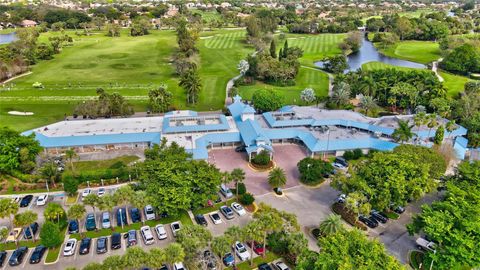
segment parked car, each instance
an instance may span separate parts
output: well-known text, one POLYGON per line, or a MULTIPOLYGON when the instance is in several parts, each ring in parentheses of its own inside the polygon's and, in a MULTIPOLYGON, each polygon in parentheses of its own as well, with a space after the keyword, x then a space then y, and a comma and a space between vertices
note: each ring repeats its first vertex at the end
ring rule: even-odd
POLYGON ((222 221, 220 215, 219 216, 218 212, 213 212, 215 213, 211 213, 210 216, 211 219, 214 224, 217 225, 221 223, 222 223, 222 221))
POLYGON ((349 165, 347 161, 342 157, 336 157, 334 161, 334 163, 340 164, 344 166, 344 167, 348 167, 349 165))
POLYGON ((155 242, 154 239, 153 234, 149 226, 144 226, 140 228, 140 231, 145 244, 148 245, 150 245, 154 243, 155 242))
POLYGON ((159 224, 155 226, 155 230, 157 234, 159 240, 162 240, 167 238, 167 233, 165 228, 163 224, 159 224))
POLYGON ((186 269, 183 264, 182 262, 177 262, 173 264, 173 270, 184 270, 186 269))
POLYGON ((397 206, 393 208, 393 211, 398 214, 401 214, 405 212, 405 208, 401 206, 397 206))
POLYGON ((235 148, 235 152, 244 152, 246 148, 244 145, 240 145, 242 146, 238 146, 235 148))
MULTIPOLYGON (((258 255, 262 255, 264 253, 264 249, 263 244, 259 243, 255 241, 253 241, 253 251, 258 255)), ((252 248, 252 241, 248 241, 250 242, 247 242, 248 247, 252 248)))
POLYGON ((138 208, 131 208, 130 211, 130 215, 132 223, 136 223, 141 222, 140 212, 138 208))
POLYGON ((154 209, 151 205, 147 205, 146 207, 145 205, 144 211, 146 220, 154 220, 156 219, 156 215, 155 214, 154 209))
POLYGON ((166 264, 161 264, 163 265, 159 268, 157 269, 160 270, 169 270, 169 269, 166 264))
POLYGON ((174 237, 176 237, 177 232, 180 231, 181 227, 181 223, 178 221, 171 223, 171 227, 173 234, 174 237))
POLYGON ((276 268, 278 270, 290 270, 289 268, 284 262, 280 261, 279 262, 273 263, 274 268, 276 268))
POLYGON ((335 168, 341 169, 345 169, 347 167, 342 164, 335 162, 332 164, 335 168))
POLYGON ((380 212, 375 210, 372 210, 371 212, 371 216, 376 220, 377 220, 378 222, 385 223, 388 221, 388 218, 380 212))
POLYGON ((80 255, 84 255, 89 253, 91 244, 91 238, 90 238, 86 237, 88 238, 83 238, 80 243, 79 252, 80 255))
POLYGON ((246 214, 246 212, 242 205, 238 204, 240 203, 235 202, 231 204, 231 208, 240 216, 242 216, 246 214))
POLYGON ((195 216, 195 220, 197 223, 197 224, 201 225, 206 226, 208 225, 207 221, 204 216, 205 215, 199 214, 195 216))
POLYGON ((84 189, 82 193, 82 198, 83 198, 89 195, 90 193, 91 195, 91 189, 87 188, 88 189, 84 189))
POLYGON ((75 252, 76 247, 77 243, 77 240, 75 238, 71 238, 73 239, 69 239, 66 243, 63 252, 64 256, 72 256, 75 252))
POLYGON ((24 256, 25 256, 28 251, 28 247, 25 246, 21 246, 23 247, 20 247, 15 250, 14 251, 10 257, 9 261, 9 265, 11 266, 15 266, 20 265, 23 261, 24 256))
POLYGON ((272 269, 268 263, 263 263, 258 265, 258 270, 272 270, 272 269))
POLYGON ((24 238, 27 239, 32 239, 32 235, 34 236, 38 230, 39 226, 37 222, 33 222, 35 223, 30 224, 30 226, 26 227, 23 229, 24 233, 24 238))
POLYGON ((101 187, 103 188, 99 188, 98 191, 98 193, 97 193, 99 197, 101 197, 105 195, 105 188, 101 187))
POLYGON ((88 231, 92 231, 96 229, 96 224, 95 215, 93 213, 89 213, 86 218, 85 225, 86 230, 88 231))
POLYGON ((346 194, 341 194, 337 197, 336 202, 339 203, 344 203, 346 202, 346 198, 347 198, 346 194))
POLYGON ((221 205, 220 210, 224 216, 228 219, 229 219, 229 220, 234 218, 234 213, 232 209, 230 207, 226 206, 222 206, 221 205))
POLYGON ((48 199, 48 194, 42 194, 44 195, 40 195, 37 200, 36 203, 37 206, 41 206, 45 205, 48 199))
POLYGON ((216 270, 217 261, 214 255, 210 250, 206 250, 205 252, 204 250, 203 258, 206 265, 207 269, 212 270, 216 270))
POLYGON ((121 234, 119 233, 113 233, 111 237, 111 249, 113 250, 122 248, 121 247, 121 234))
POLYGON ((107 252, 108 240, 108 238, 106 237, 101 237, 97 239, 96 253, 98 254, 102 254, 107 252))
POLYGON ((376 228, 378 226, 378 222, 377 222, 374 220, 362 215, 360 215, 359 218, 359 220, 369 227, 372 228, 376 228))
POLYGON ((71 234, 78 233, 79 231, 79 225, 78 220, 70 220, 68 223, 68 233, 71 234))
POLYGON ((7 252, 5 251, 0 251, 0 267, 3 267, 3 265, 7 256, 7 252))
POLYGON ((128 225, 127 217, 126 213, 126 209, 124 208, 120 208, 118 209, 117 210, 117 216, 116 214, 117 222, 117 226, 120 227, 121 227, 123 223, 124 226, 128 225))
POLYGON ((223 256, 222 261, 224 264, 224 265, 228 267, 233 265, 234 261, 234 257, 232 253, 228 252, 230 253, 227 253, 223 256))
POLYGON ((43 256, 47 249, 45 246, 41 245, 40 245, 36 247, 35 248, 31 256, 30 257, 30 264, 36 264, 40 262, 42 260, 43 256))
POLYGON ((237 241, 234 246, 235 251, 238 257, 243 261, 245 261, 249 259, 251 255, 247 249, 244 244, 238 241, 237 241))
POLYGON ((10 232, 7 238, 6 237, 6 242, 15 242, 19 237, 22 231, 22 228, 13 228, 10 232))
POLYGON ((433 242, 421 237, 420 237, 416 239, 417 248, 421 250, 430 251, 434 252, 436 249, 436 243, 433 242))
POLYGON ((111 227, 110 214, 109 212, 103 212, 102 215, 102 228, 105 229, 106 229, 111 227))
POLYGON ((226 185, 222 184, 221 183, 220 189, 220 193, 221 191, 222 195, 226 197, 227 199, 233 197, 233 195, 231 191, 226 185))
POLYGON ((21 199, 20 203, 20 207, 27 207, 29 205, 33 198, 33 195, 27 195, 21 199))
POLYGON ((137 235, 136 230, 130 230, 124 235, 126 235, 127 243, 127 247, 133 246, 137 244, 137 235))

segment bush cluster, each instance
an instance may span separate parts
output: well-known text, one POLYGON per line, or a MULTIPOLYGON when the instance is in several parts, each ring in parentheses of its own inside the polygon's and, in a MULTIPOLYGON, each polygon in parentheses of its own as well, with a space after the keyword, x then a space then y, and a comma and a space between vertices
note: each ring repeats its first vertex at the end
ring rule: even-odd
POLYGON ((265 166, 269 164, 270 162, 270 154, 266 151, 264 150, 259 153, 253 158, 252 159, 252 163, 256 165, 265 166))
POLYGON ((249 205, 253 204, 253 203, 255 200, 254 196, 250 193, 246 193, 241 196, 240 197, 240 203, 244 205, 249 205))
POLYGON ((345 207, 343 204, 339 203, 333 203, 332 208, 333 212, 341 216, 347 223, 360 229, 366 231, 367 227, 362 223, 357 220, 357 214, 345 207))

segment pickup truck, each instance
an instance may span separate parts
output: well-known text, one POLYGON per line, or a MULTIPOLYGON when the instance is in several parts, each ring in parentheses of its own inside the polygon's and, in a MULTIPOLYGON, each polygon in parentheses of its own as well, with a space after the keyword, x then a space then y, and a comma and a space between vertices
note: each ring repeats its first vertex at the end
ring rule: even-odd
POLYGON ((416 241, 417 247, 421 250, 423 250, 435 252, 436 246, 437 245, 433 242, 427 240, 421 237, 418 237, 416 241))

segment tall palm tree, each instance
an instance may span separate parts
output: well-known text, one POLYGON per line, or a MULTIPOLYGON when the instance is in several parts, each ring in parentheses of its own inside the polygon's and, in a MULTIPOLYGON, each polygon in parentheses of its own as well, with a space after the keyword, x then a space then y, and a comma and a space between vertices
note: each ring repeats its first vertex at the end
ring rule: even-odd
MULTIPOLYGON (((128 205, 131 201, 134 194, 134 192, 132 188, 128 185, 124 185, 116 190, 114 194, 114 198, 115 202, 119 205, 122 205, 126 210, 127 213, 128 211, 128 205)), ((122 229, 124 225, 122 221, 122 229)))
POLYGON ((325 236, 331 234, 335 233, 343 229, 343 226, 341 222, 341 217, 338 215, 334 214, 330 214, 327 218, 320 223, 319 228, 321 234, 325 236))
POLYGON ((8 217, 10 223, 10 227, 13 228, 13 223, 12 216, 13 216, 18 213, 19 208, 19 204, 15 202, 8 198, 2 198, 4 199, 0 199, 0 217, 3 218, 8 217))
POLYGON ((285 173, 285 171, 281 168, 277 167, 273 169, 272 169, 269 174, 268 177, 268 182, 273 189, 277 189, 282 187, 286 184, 287 180, 285 173))
POLYGON ((139 209, 140 215, 141 220, 144 225, 145 223, 143 216, 142 212, 143 213, 142 209, 147 205, 150 203, 150 198, 148 197, 146 192, 142 190, 138 190, 140 191, 135 191, 134 194, 131 199, 131 204, 135 207, 139 209))
POLYGON ((67 217, 70 219, 77 220, 77 221, 81 220, 85 217, 86 213, 86 210, 84 205, 82 204, 74 204, 68 209, 67 213, 67 217))
MULTIPOLYGON (((419 133, 420 129, 421 126, 426 124, 427 118, 427 116, 425 112, 418 112, 414 117, 414 123, 417 128, 417 133, 419 133)), ((418 134, 417 135, 418 137, 418 134)))
POLYGON ((332 91, 333 91, 331 99, 332 102, 339 107, 348 103, 350 99, 351 90, 350 89, 350 85, 344 82, 340 82, 333 87, 332 91))
POLYGON ((371 96, 362 96, 360 99, 360 105, 363 110, 364 110, 366 115, 369 115, 369 113, 376 109, 378 106, 375 99, 371 96))
POLYGON ((406 142, 410 140, 414 135, 414 133, 412 131, 412 126, 409 125, 408 121, 400 120, 398 122, 398 128, 395 129, 391 136, 393 137, 395 141, 400 142, 406 142))
POLYGON ((50 182, 55 188, 56 186, 56 181, 54 181, 58 178, 59 174, 57 167, 57 165, 53 162, 47 162, 40 170, 41 176, 46 179, 45 180, 50 182))
MULTIPOLYGON (((115 201, 114 196, 113 196, 109 194, 105 194, 102 198, 101 196, 98 207, 101 211, 108 211, 110 214, 113 210, 113 209, 116 205, 115 201)), ((113 222, 111 222, 111 225, 113 231, 113 222)))
POLYGON ((196 68, 190 68, 182 74, 179 84, 182 88, 186 90, 187 94, 187 103, 190 104, 196 104, 198 95, 201 90, 202 86, 201 80, 199 76, 198 72, 196 68))
POLYGON ((238 184, 241 183, 242 183, 245 178, 245 173, 243 169, 239 168, 234 168, 230 174, 232 179, 235 183, 236 189, 236 195, 238 199, 238 184))
MULTIPOLYGON (((211 245, 212 251, 220 258, 221 258, 227 253, 231 250, 231 245, 229 240, 226 236, 222 235, 217 237, 216 237, 212 240, 211 245)), ((220 263, 221 269, 223 269, 223 265, 224 264, 220 263)))
POLYGON ((57 224, 59 224, 60 217, 64 215, 65 213, 64 209, 63 208, 60 204, 53 202, 49 202, 45 208, 44 213, 44 217, 48 220, 57 220, 57 224))
POLYGON ((428 137, 429 139, 430 137, 431 130, 439 125, 438 119, 436 114, 431 114, 426 118, 428 119, 427 126, 429 128, 428 137))
MULTIPOLYGON (((243 229, 246 240, 247 238, 250 242, 250 247, 252 251, 254 248, 254 242, 256 242, 260 243, 263 239, 263 234, 261 228, 261 224, 258 222, 252 221, 254 222, 251 222, 245 227, 243 229)), ((250 265, 253 265, 253 256, 250 256, 250 265)))
POLYGON ((447 123, 445 127, 449 134, 448 137, 450 137, 452 132, 458 128, 458 127, 455 122, 455 120, 452 120, 448 122, 447 123))
POLYGON ((71 148, 65 151, 65 156, 68 161, 69 161, 72 172, 74 172, 74 170, 73 159, 78 158, 78 154, 71 148))
MULTIPOLYGON (((243 230, 238 226, 234 226, 227 228, 227 229, 224 234, 227 238, 229 240, 230 248, 233 248, 233 246, 236 241, 241 241, 242 243, 245 239, 245 234, 243 230)), ((234 260, 233 265, 236 265, 236 259, 234 255, 234 260)))
POLYGON ((20 227, 26 227, 32 237, 32 241, 35 242, 35 236, 32 230, 31 225, 32 224, 38 219, 38 214, 30 210, 24 211, 26 212, 16 214, 14 217, 14 222, 15 226, 20 227))
POLYGON ((100 202, 100 198, 97 194, 93 193, 89 193, 86 197, 83 198, 83 203, 86 205, 91 206, 94 212, 94 213, 96 217, 96 212, 98 205, 99 207, 100 202))

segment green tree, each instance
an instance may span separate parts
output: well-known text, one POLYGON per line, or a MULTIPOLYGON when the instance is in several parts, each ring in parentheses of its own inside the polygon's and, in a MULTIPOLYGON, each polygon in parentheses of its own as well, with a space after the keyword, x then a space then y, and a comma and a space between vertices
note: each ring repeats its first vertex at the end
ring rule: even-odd
POLYGON ((83 219, 84 218, 86 214, 86 210, 84 205, 82 204, 74 204, 68 209, 67 213, 67 217, 70 219, 71 219, 79 221, 83 219))
POLYGON ((76 178, 67 176, 63 178, 63 183, 64 191, 70 196, 75 196, 77 193, 79 184, 77 179, 76 178))
POLYGON ((194 263, 195 259, 204 248, 208 245, 212 238, 211 232, 204 227, 200 225, 195 224, 193 225, 188 225, 183 227, 177 234, 176 241, 182 246, 186 256, 185 255, 186 260, 190 263, 194 263))
POLYGON ((439 125, 438 119, 436 114, 429 114, 427 117, 427 127, 429 128, 428 137, 429 139, 430 137, 431 130, 439 125))
POLYGON ((97 194, 93 193, 90 193, 82 199, 84 204, 89 206, 92 207, 93 210, 96 217, 96 212, 98 205, 99 207, 100 202, 100 198, 97 194))
POLYGON ((324 64, 322 68, 329 72, 336 74, 342 74, 344 70, 348 68, 347 58, 342 54, 343 55, 332 56, 328 57, 323 60, 324 64))
POLYGON ((155 248, 150 249, 148 256, 148 262, 145 264, 148 265, 150 267, 158 269, 162 267, 166 259, 165 255, 165 251, 157 247, 153 247, 155 248))
POLYGON ((165 261, 166 263, 171 264, 184 261, 186 255, 182 245, 181 245, 177 243, 173 243, 169 245, 164 249, 165 255, 166 260, 165 261))
POLYGON ((116 255, 112 255, 105 258, 105 259, 102 264, 105 269, 114 270, 124 270, 126 267, 126 263, 123 257, 124 256, 116 255))
POLYGON ((138 269, 145 266, 149 259, 148 253, 144 251, 141 247, 137 246, 133 246, 133 247, 128 248, 123 258, 126 264, 127 268, 132 269, 138 269))
POLYGON ((300 179, 302 183, 314 185, 324 180, 323 176, 332 172, 334 168, 331 164, 322 160, 306 157, 297 163, 297 166, 300 173, 300 179))
POLYGON ((456 48, 451 52, 445 56, 443 60, 444 61, 440 62, 440 67, 448 71, 465 75, 472 72, 480 72, 480 53, 476 47, 470 44, 466 43, 456 48))
POLYGON ((276 190, 282 187, 286 184, 287 180, 285 173, 285 172, 282 168, 276 167, 269 172, 268 178, 268 182, 271 187, 276 190))
POLYGON ((78 154, 76 153, 74 149, 71 148, 65 151, 65 156, 69 163, 72 171, 72 172, 76 171, 74 169, 73 159, 78 158, 78 154))
POLYGON ((375 115, 375 112, 378 108, 378 106, 375 99, 371 96, 362 96, 360 99, 360 106, 364 111, 367 116, 375 115))
POLYGON ((155 89, 153 89, 148 92, 149 100, 149 104, 150 108, 153 113, 160 113, 167 112, 172 101, 172 96, 173 96, 171 92, 167 90, 166 86, 162 86, 155 89))
POLYGON ((57 165, 52 161, 53 162, 48 162, 43 165, 40 169, 41 176, 48 182, 50 182, 55 188, 56 186, 56 181, 59 177, 59 172, 57 168, 57 165))
POLYGON ((53 202, 49 202, 46 206, 44 212, 44 216, 46 220, 51 221, 55 221, 56 219, 57 224, 59 224, 61 218, 65 217, 65 211, 61 205, 57 203, 53 202))
POLYGON ((150 199, 147 194, 146 191, 140 190, 136 191, 135 191, 131 199, 131 203, 133 207, 140 209, 140 217, 143 224, 145 224, 145 221, 143 217, 143 213, 142 209, 147 205, 150 203, 150 199))
POLYGON ((50 221, 46 221, 43 225, 40 232, 40 237, 42 245, 43 245, 48 248, 52 248, 57 247, 61 245, 63 241, 63 237, 62 236, 59 228, 58 225, 50 221))
POLYGON ((3 218, 8 217, 11 229, 12 227, 13 229, 13 223, 12 216, 16 215, 19 209, 19 204, 13 201, 9 198, 3 198, 1 199, 0 200, 0 217, 3 218))
POLYGON ((260 89, 255 91, 252 97, 252 101, 256 109, 262 111, 266 112, 267 111, 274 111, 280 108, 284 105, 284 101, 282 96, 281 96, 276 92, 272 90, 262 89, 260 89))
POLYGON ((277 58, 276 50, 276 46, 275 41, 273 38, 270 44, 270 54, 272 58, 277 58))
MULTIPOLYGON (((132 186, 127 185, 123 185, 125 186, 122 186, 116 190, 113 196, 114 200, 117 204, 122 206, 128 213, 128 205, 131 201, 133 196, 134 196, 134 192, 131 187, 132 186)), ((122 230, 124 225, 122 221, 122 230)))
MULTIPOLYGON (((221 258, 227 253, 231 251, 231 244, 229 240, 226 236, 222 235, 214 238, 213 239, 211 243, 212 252, 216 254, 219 258, 221 258)), ((223 269, 223 264, 220 263, 220 264, 223 269)))
MULTIPOLYGON (((250 221, 243 229, 243 233, 246 239, 250 240, 250 247, 252 251, 254 248, 254 242, 256 242, 260 243, 264 240, 264 236, 262 232, 262 226, 264 225, 257 221, 250 221)), ((250 264, 252 267, 253 263, 253 256, 250 256, 250 264)))
POLYGON ((414 134, 412 131, 413 126, 409 125, 408 121, 400 120, 398 122, 398 126, 391 135, 394 140, 398 142, 407 142, 411 139, 413 138, 414 134))
POLYGON ((445 129, 446 128, 442 125, 438 127, 435 133, 434 139, 434 143, 438 145, 441 145, 443 141, 444 137, 445 129))
POLYGON ((340 83, 334 85, 332 91, 333 92, 331 97, 330 100, 337 108, 340 107, 344 106, 348 104, 350 99, 351 91, 350 85, 344 82, 340 82, 340 83))
POLYGON ((0 241, 4 241, 7 237, 9 233, 9 231, 7 227, 4 227, 0 229, 0 241))
POLYGON ((32 235, 32 239, 35 243, 35 236, 30 225, 37 221, 38 217, 38 214, 30 210, 21 213, 19 213, 14 216, 14 222, 15 226, 20 227, 26 227, 27 230, 29 230, 31 237, 32 235))
POLYGON ((327 218, 320 223, 319 228, 322 235, 324 236, 336 233, 337 232, 344 229, 341 221, 341 217, 338 215, 334 214, 330 214, 327 218))
POLYGON ((180 86, 186 91, 187 97, 187 104, 196 104, 198 100, 198 96, 202 88, 202 83, 200 77, 196 68, 190 68, 181 75, 179 85, 180 86))
POLYGON ((243 169, 239 168, 234 168, 230 174, 230 175, 235 184, 236 189, 236 193, 237 199, 239 194, 238 190, 238 186, 240 182, 241 184, 245 179, 245 173, 243 169))
MULTIPOLYGON (((106 194, 100 198, 100 201, 98 207, 101 211, 108 211, 110 214, 113 210, 113 209, 116 205, 115 198, 114 196, 109 194, 106 194)), ((112 230, 113 228, 113 222, 112 225, 112 230)))
POLYGON ((420 127, 426 124, 427 122, 427 116, 425 112, 418 112, 414 117, 414 123, 417 128, 417 132, 421 131, 420 130, 420 127))

